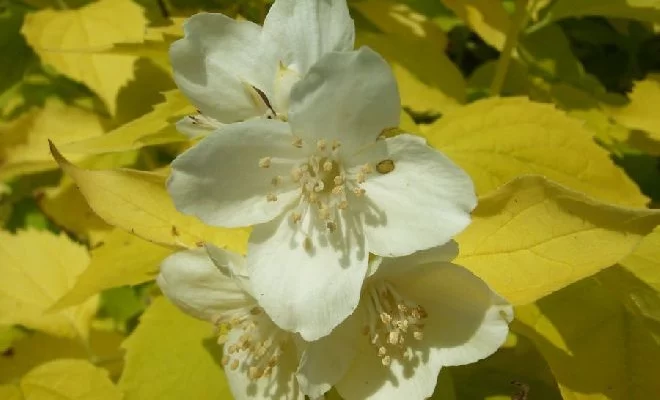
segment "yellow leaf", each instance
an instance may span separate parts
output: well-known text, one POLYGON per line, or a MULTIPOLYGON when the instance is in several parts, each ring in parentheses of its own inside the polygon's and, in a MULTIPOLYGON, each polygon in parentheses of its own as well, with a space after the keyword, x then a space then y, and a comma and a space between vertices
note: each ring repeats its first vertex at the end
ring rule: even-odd
POLYGON ((657 227, 651 234, 644 238, 634 252, 620 262, 623 267, 639 279, 651 287, 656 291, 660 293, 660 227, 657 227))
POLYGON ((133 64, 137 57, 101 53, 117 43, 128 43, 141 42, 144 38, 147 21, 142 8, 130 0, 100 0, 74 10, 59 10, 45 9, 27 15, 21 32, 45 64, 51 65, 66 76, 83 83, 96 92, 106 105, 112 115, 116 109, 116 97, 121 87, 133 78, 133 64))
POLYGON ((391 64, 398 83, 403 105, 419 113, 444 113, 465 102, 466 90, 465 81, 460 71, 445 54, 444 50, 448 42, 446 34, 424 15, 414 12, 406 5, 389 1, 369 0, 354 4, 357 10, 380 29, 382 33, 358 31, 357 44, 370 46, 376 50, 391 64))
POLYGON ((377 34, 363 34, 358 37, 358 44, 372 47, 382 55, 391 65, 396 78, 401 96, 402 105, 418 113, 447 113, 465 102, 466 90, 466 84, 461 72, 445 54, 442 48, 437 43, 421 38, 390 34, 385 35, 377 34))
POLYGON ((0 385, 0 398, 6 400, 25 400, 22 395, 20 389, 15 385, 0 385))
POLYGON ((568 116, 551 105, 532 102, 525 98, 495 98, 476 102, 456 110, 437 121, 427 133, 429 143, 445 153, 468 172, 474 181, 479 195, 496 188, 519 175, 532 174, 544 175, 549 179, 602 200, 623 205, 642 206, 647 203, 647 199, 638 188, 610 158, 608 152, 593 141, 591 132, 584 127, 583 123, 568 116))
POLYGON ((58 336, 87 339, 90 321, 96 312, 98 301, 97 296, 78 306, 55 313, 45 312, 50 306, 73 286, 76 276, 86 268, 89 262, 89 256, 85 247, 77 244, 63 234, 58 236, 47 231, 38 231, 30 229, 14 235, 0 231, 0 307, 0 324, 19 324, 58 336))
POLYGON ((54 337, 43 333, 37 332, 25 335, 14 342, 11 347, 11 351, 0 357, 0 382, 9 382, 17 380, 38 365, 58 359, 78 359, 91 360, 106 369, 114 379, 119 377, 123 366, 123 352, 120 348, 123 336, 114 332, 95 330, 91 330, 89 339, 85 344, 78 340, 54 337))
POLYGON ((507 33, 509 29, 510 19, 500 0, 441 0, 449 8, 473 30, 487 43, 498 50, 502 50, 507 33))
MULTIPOLYGON (((97 115, 75 107, 68 106, 56 100, 49 100, 42 109, 33 109, 10 123, 0 123, 0 179, 6 179, 21 174, 39 172, 56 168, 57 165, 49 154, 48 143, 49 139, 58 145, 103 135, 103 127, 97 115)), ((73 159, 78 161, 83 158, 79 155, 73 159)))
POLYGON ((629 313, 609 288, 598 279, 587 279, 540 300, 537 304, 517 308, 515 328, 534 342, 547 361, 556 379, 564 399, 569 400, 647 400, 656 398, 660 390, 660 346, 657 340, 658 331, 657 326, 650 329, 642 317, 629 313))
POLYGON ((457 238, 461 251, 457 263, 465 266, 486 281, 498 292, 514 304, 527 304, 614 264, 630 254, 642 239, 660 223, 660 211, 625 208, 602 203, 539 177, 530 176, 517 179, 504 186, 494 193, 481 199, 473 215, 473 223, 457 238))
MULTIPOLYGON (((96 367, 87 361, 62 359, 50 362, 37 367, 24 376, 16 386, 19 393, 17 399, 30 400, 122 400, 123 396, 119 389, 110 381, 106 371, 96 367)), ((0 393, 5 391, 15 395, 16 391, 12 391, 6 387, 0 387, 0 393)))
POLYGON ((638 147, 643 150, 650 150, 651 153, 660 155, 660 116, 657 109, 657 105, 660 101, 660 74, 650 75, 644 80, 635 83, 633 90, 629 96, 629 102, 625 105, 621 107, 616 107, 609 105, 603 105, 604 110, 616 121, 620 124, 629 128, 644 131, 647 137, 643 134, 634 132, 628 139, 631 144, 638 147))
POLYGON ((59 147, 66 153, 78 153, 93 154, 113 152, 120 152, 138 149, 145 146, 175 142, 186 141, 187 137, 177 132, 174 123, 186 115, 195 113, 195 109, 181 93, 177 90, 165 93, 166 101, 155 106, 154 110, 102 136, 92 138, 67 144, 59 147))
POLYGON ((165 188, 166 177, 158 174, 127 169, 107 170, 88 170, 79 168, 69 162, 52 146, 51 151, 60 166, 76 183, 92 209, 108 223, 152 242, 176 248, 191 248, 209 242, 244 254, 246 250, 249 229, 224 229, 207 226, 194 217, 181 214, 175 208, 165 188))
POLYGON ((153 280, 158 273, 160 264, 163 259, 173 252, 172 249, 151 243, 119 229, 115 229, 106 239, 105 243, 91 251, 91 261, 89 266, 78 278, 73 288, 53 306, 53 311, 81 303, 91 296, 109 288, 127 285, 134 285, 153 280))
POLYGON ((40 195, 37 199, 41 210, 58 226, 74 234, 81 240, 86 241, 93 247, 99 244, 112 228, 95 214, 87 204, 84 198, 71 179, 63 179, 59 186, 47 190, 40 195))
POLYGON ((125 392, 125 400, 141 400, 148 399, 171 400, 189 399, 202 400, 213 400, 232 399, 222 368, 222 349, 214 336, 212 324, 198 320, 184 314, 163 297, 158 297, 143 315, 137 328, 123 345, 127 351, 125 369, 118 386, 125 392))

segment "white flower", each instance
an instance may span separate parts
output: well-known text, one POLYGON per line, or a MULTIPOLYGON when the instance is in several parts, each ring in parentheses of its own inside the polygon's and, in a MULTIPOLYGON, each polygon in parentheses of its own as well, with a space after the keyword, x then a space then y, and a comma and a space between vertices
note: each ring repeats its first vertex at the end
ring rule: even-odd
POLYGON ((203 248, 176 253, 163 261, 157 281, 162 291, 172 302, 191 315, 227 329, 226 336, 221 337, 220 343, 224 343, 224 370, 234 398, 238 400, 273 399, 301 400, 305 398, 301 392, 295 376, 298 360, 296 349, 292 335, 279 329, 258 306, 250 292, 249 282, 245 274, 245 263, 243 257, 208 246, 213 262, 203 248))
POLYGON ((312 397, 318 397, 334 386, 345 400, 425 399, 433 394, 440 369, 445 366, 462 365, 475 362, 494 353, 506 339, 509 323, 513 318, 512 307, 478 278, 464 268, 449 262, 454 257, 456 246, 451 242, 445 246, 394 259, 383 259, 376 273, 367 279, 357 311, 328 336, 309 344, 303 352, 298 374, 298 379, 304 392, 312 397))
POLYGON ((227 227, 254 226, 248 246, 248 270, 259 304, 281 328, 299 333, 307 340, 313 340, 326 335, 356 308, 366 271, 369 252, 382 256, 400 256, 443 244, 468 225, 476 200, 471 178, 441 153, 427 146, 422 138, 405 134, 387 139, 379 138, 381 134, 399 123, 400 103, 395 80, 386 62, 369 48, 353 52, 331 53, 322 58, 292 90, 288 122, 261 119, 228 125, 221 135, 210 135, 173 161, 168 189, 178 209, 211 225, 227 227))
POLYGON ((178 126, 182 132, 193 136, 210 131, 225 123, 231 123, 257 117, 286 118, 291 87, 327 52, 352 50, 354 45, 354 25, 345 0, 275 0, 262 27, 248 21, 237 21, 222 14, 200 13, 187 20, 184 25, 185 37, 171 45, 170 54, 175 80, 178 86, 200 111, 200 115, 192 116, 181 121, 178 126))

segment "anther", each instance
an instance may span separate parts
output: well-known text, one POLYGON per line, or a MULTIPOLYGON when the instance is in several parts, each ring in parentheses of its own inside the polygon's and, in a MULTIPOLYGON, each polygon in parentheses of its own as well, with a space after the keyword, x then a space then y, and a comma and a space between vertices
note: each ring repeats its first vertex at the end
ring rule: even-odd
POLYGON ((335 222, 331 221, 327 221, 326 224, 327 229, 331 232, 334 232, 337 228, 337 226, 335 222))
POLYGON ((395 169, 395 165, 393 160, 387 159, 379 162, 376 166, 376 170, 381 174, 386 174, 391 172, 395 169))
POLYGON ((414 339, 419 341, 422 340, 423 340, 423 332, 419 331, 415 331, 413 334, 414 339))
POLYGON ((344 193, 344 187, 342 186, 336 186, 332 189, 331 193, 335 195, 339 195, 343 193, 344 193))
POLYGON ((333 167, 333 165, 332 161, 326 160, 323 165, 323 169, 325 172, 329 172, 332 171, 333 167))
POLYGON ((335 185, 342 185, 344 182, 344 176, 342 175, 336 175, 333 180, 335 185))
POLYGON ((357 176, 356 180, 358 184, 361 184, 365 182, 366 178, 364 173, 362 172, 361 172, 357 174, 357 176))
POLYGON ((341 143, 337 140, 334 140, 332 144, 332 150, 334 151, 340 148, 341 147, 341 143))
POLYGON ((317 142, 317 149, 320 151, 325 151, 327 147, 327 143, 325 139, 319 139, 317 142))
POLYGON ((283 178, 280 176, 276 176, 272 178, 271 183, 273 186, 277 186, 282 183, 283 178))
POLYGON ((296 137, 294 137, 294 139, 292 143, 293 146, 297 148, 302 148, 303 146, 303 142, 302 138, 296 137))
POLYGON ((266 198, 268 202, 273 202, 277 201, 278 198, 277 197, 274 193, 268 193, 266 197, 266 198))
POLYGON ((269 168, 271 165, 272 158, 270 157, 264 157, 259 160, 259 167, 264 168, 269 168))
POLYGON ((359 197, 363 196, 366 192, 367 191, 363 188, 355 188, 353 191, 354 194, 358 197, 359 197))
POLYGON ((239 366, 239 360, 237 359, 233 359, 235 360, 232 360, 230 367, 231 370, 236 370, 239 366))
POLYGON ((381 360, 382 365, 387 366, 389 366, 391 363, 391 357, 388 355, 384 357, 381 360))
POLYGON ((295 224, 301 221, 302 217, 303 216, 299 213, 295 212, 293 213, 292 214, 292 220, 294 224, 295 224))
POLYGON ((348 201, 344 200, 337 205, 337 207, 338 209, 343 210, 347 209, 349 204, 348 205, 348 201))
POLYGON ((360 168, 361 172, 365 174, 369 174, 373 172, 373 167, 371 166, 372 165, 368 163, 364 165, 360 168))

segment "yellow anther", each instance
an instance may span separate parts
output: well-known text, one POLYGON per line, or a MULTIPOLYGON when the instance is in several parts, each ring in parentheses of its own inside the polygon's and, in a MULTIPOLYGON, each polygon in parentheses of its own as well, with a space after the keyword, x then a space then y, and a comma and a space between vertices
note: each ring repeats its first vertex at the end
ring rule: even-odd
POLYGON ((292 145, 297 148, 302 148, 303 146, 303 142, 302 138, 296 137, 295 136, 293 142, 292 140, 292 145))
POLYGON ((300 222, 302 218, 302 215, 299 213, 296 212, 292 213, 292 220, 294 224, 300 222))
POLYGON ((332 189, 331 193, 335 195, 339 195, 343 193, 344 193, 344 187, 342 186, 336 186, 332 189))
POLYGON ((337 226, 335 222, 333 221, 327 221, 326 224, 327 229, 331 232, 334 232, 337 228, 337 226))
POLYGON ((332 171, 333 167, 333 165, 332 161, 326 160, 323 165, 323 169, 325 172, 329 172, 332 171))
POLYGON ((264 168, 269 168, 271 165, 272 158, 270 157, 263 157, 265 158, 261 158, 258 163, 259 167, 264 168))
POLYGON ((395 165, 393 160, 387 159, 379 162, 376 166, 376 170, 381 174, 386 174, 391 172, 395 169, 395 165))
POLYGON ((317 149, 320 151, 325 151, 327 147, 327 143, 325 139, 319 139, 317 142, 317 149))
POLYGON ((266 197, 267 201, 270 202, 274 202, 278 200, 277 196, 273 193, 268 193, 266 197))
POLYGON ((388 355, 384 357, 381 360, 382 365, 387 366, 389 366, 391 363, 391 357, 388 355))
POLYGON ((344 176, 342 175, 336 175, 333 180, 335 185, 342 185, 344 182, 344 176))
POLYGON ((337 205, 337 207, 338 209, 343 210, 347 209, 349 204, 348 205, 348 201, 344 200, 337 205))
POLYGON ((232 361, 230 367, 231 370, 235 370, 238 369, 239 365, 239 360, 235 359, 233 360, 232 361))
POLYGON ((303 173, 303 171, 299 168, 293 168, 291 171, 291 176, 294 182, 298 182, 302 179, 303 173))
POLYGON ((358 197, 359 197, 363 196, 366 192, 366 190, 362 188, 355 188, 353 191, 354 194, 358 197))
POLYGON ((419 341, 422 340, 423 340, 424 334, 423 336, 423 332, 419 331, 415 331, 413 334, 414 339, 419 341))

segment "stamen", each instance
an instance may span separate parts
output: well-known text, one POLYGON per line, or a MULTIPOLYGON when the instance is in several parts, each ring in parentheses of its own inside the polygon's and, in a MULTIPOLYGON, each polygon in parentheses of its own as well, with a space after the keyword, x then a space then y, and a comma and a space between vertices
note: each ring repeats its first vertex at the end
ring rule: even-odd
POLYGON ((303 146, 303 142, 302 138, 296 137, 294 137, 294 139, 292 143, 293 146, 297 148, 302 148, 303 146))
POLYGON ((269 168, 271 165, 272 158, 270 157, 264 157, 259 160, 259 167, 264 168, 269 168))
POLYGON ((358 197, 359 197, 363 196, 366 192, 367 191, 363 188, 355 188, 354 190, 353 188, 353 193, 358 197))
POLYGON ((278 200, 277 196, 273 193, 268 193, 266 197, 268 202, 276 202, 278 200))
POLYGON ((317 149, 320 151, 325 151, 327 146, 327 143, 325 139, 319 139, 317 142, 317 149))
POLYGON ((326 172, 331 172, 333 168, 333 164, 332 162, 328 160, 329 161, 325 161, 323 165, 323 170, 326 172))
POLYGON ((387 159, 386 160, 380 161, 376 166, 376 170, 381 174, 387 174, 391 172, 395 169, 395 165, 393 160, 387 159))

